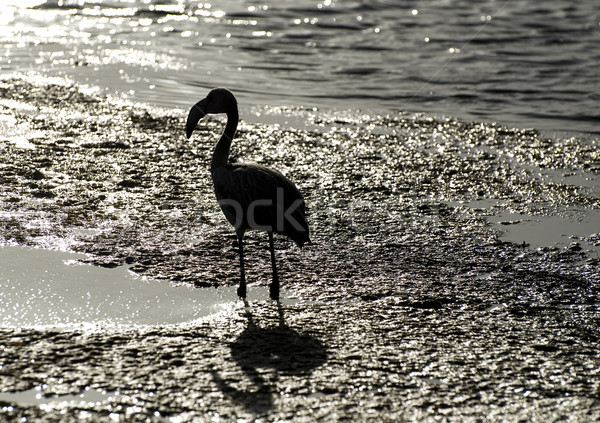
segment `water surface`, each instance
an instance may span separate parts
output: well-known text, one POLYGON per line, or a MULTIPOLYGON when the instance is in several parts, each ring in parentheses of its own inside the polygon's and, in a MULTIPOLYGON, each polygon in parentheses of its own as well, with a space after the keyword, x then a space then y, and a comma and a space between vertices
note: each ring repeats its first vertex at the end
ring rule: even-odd
POLYGON ((600 66, 600 8, 595 0, 577 1, 551 0, 539 3, 524 0, 399 2, 380 0, 367 3, 301 0, 293 2, 227 0, 213 3, 194 1, 168 0, 155 4, 141 0, 119 0, 14 1, 2 10, 0 38, 0 72, 34 72, 65 76, 139 100, 162 105, 188 107, 213 86, 227 86, 239 94, 243 105, 289 105, 363 109, 374 113, 395 111, 424 112, 540 129, 548 131, 598 133, 600 88, 597 70, 600 66))
MULTIPOLYGON (((123 266, 112 269, 81 263, 87 256, 62 251, 14 246, 2 246, 0 250, 0 327, 23 328, 61 328, 92 329, 121 328, 188 323, 209 316, 228 311, 242 304, 238 300, 235 287, 208 288, 197 288, 187 285, 176 285, 137 276, 123 266)), ((268 298, 268 287, 248 286, 249 302, 268 298)))

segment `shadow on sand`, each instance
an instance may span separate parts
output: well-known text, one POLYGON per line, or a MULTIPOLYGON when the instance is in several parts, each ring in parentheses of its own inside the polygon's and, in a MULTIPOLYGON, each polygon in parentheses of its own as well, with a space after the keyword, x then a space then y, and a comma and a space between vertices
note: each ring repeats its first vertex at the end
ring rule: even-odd
POLYGON ((278 325, 269 327, 261 327, 254 320, 251 312, 246 303, 246 316, 248 320, 247 326, 235 341, 230 344, 231 356, 246 376, 247 381, 231 380, 226 380, 216 371, 212 372, 213 379, 222 392, 251 412, 256 413, 263 413, 268 411, 273 407, 274 397, 278 393, 277 382, 280 376, 308 376, 314 370, 325 363, 328 355, 325 347, 319 340, 308 334, 299 332, 291 328, 285 323, 282 305, 277 303, 279 315, 278 325))

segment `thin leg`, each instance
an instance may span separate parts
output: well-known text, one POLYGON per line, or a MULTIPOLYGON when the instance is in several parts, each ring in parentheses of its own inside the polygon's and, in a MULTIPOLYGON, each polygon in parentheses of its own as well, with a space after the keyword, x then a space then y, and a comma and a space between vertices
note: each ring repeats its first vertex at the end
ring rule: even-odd
POLYGON ((278 275, 277 273, 275 257, 273 236, 272 232, 268 232, 269 238, 272 267, 273 276, 273 280, 270 286, 270 297, 274 300, 279 300, 280 286, 278 275))
POLYGON ((238 233, 239 254, 240 260, 240 283, 237 292, 238 297, 245 299, 246 297, 246 289, 245 270, 244 266, 243 245, 243 234, 240 236, 238 233))

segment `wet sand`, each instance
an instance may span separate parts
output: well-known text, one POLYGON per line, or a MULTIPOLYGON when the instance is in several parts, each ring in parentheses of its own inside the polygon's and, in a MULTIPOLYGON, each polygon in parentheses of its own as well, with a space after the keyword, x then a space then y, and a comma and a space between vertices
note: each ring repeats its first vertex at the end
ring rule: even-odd
MULTIPOLYGON (((242 123, 232 153, 237 160, 259 162, 281 170, 306 193, 313 243, 301 252, 284 238, 276 241, 283 286, 301 302, 279 306, 267 300, 234 303, 230 312, 179 325, 96 330, 21 328, 0 328, 0 414, 7 419, 22 417, 59 421, 82 419, 140 421, 175 418, 198 421, 247 419, 310 421, 488 420, 559 420, 590 421, 600 419, 600 359, 598 355, 600 262, 596 254, 599 236, 586 230, 537 247, 503 240, 503 227, 516 230, 532 220, 584 221, 600 209, 597 180, 600 169, 598 140, 578 138, 555 140, 544 138, 536 131, 412 115, 379 116, 289 108, 269 111, 305 123, 293 129, 272 123, 242 123)), ((208 169, 213 144, 224 123, 218 118, 206 121, 196 137, 187 141, 182 133, 185 111, 157 109, 98 96, 73 86, 4 78, 0 83, 4 139, 0 143, 0 242, 87 253, 86 262, 110 268, 125 265, 138 274, 165 282, 201 287, 234 287, 238 276, 235 238, 214 200, 208 169)), ((265 286, 271 277, 266 237, 257 233, 248 237, 248 278, 265 286)))

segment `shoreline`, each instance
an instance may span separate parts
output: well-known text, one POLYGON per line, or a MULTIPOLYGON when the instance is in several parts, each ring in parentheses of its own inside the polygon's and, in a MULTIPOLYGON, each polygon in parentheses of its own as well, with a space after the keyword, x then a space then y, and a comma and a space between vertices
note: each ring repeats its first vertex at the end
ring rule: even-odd
MULTIPOLYGON (((397 105, 388 104, 384 107, 374 100, 372 104, 347 108, 338 106, 340 101, 312 103, 313 98, 307 98, 305 102, 289 101, 283 95, 279 101, 249 97, 248 93, 241 91, 239 104, 242 121, 251 124, 285 123, 285 120, 279 121, 272 119, 277 117, 279 111, 297 113, 301 116, 290 116, 296 124, 304 118, 301 114, 315 112, 336 115, 402 116, 431 118, 442 121, 446 120, 476 123, 524 131, 537 131, 541 136, 557 140, 575 137, 580 139, 595 140, 600 136, 600 131, 585 131, 577 128, 551 127, 544 125, 537 127, 526 118, 506 117, 494 117, 493 119, 467 112, 455 114, 450 114, 432 104, 431 107, 420 106, 416 109, 408 108, 402 109, 397 105), (263 115, 270 112, 270 118, 265 121, 263 115)), ((32 78, 54 84, 76 85, 86 92, 110 98, 116 102, 123 102, 151 109, 166 111, 180 111, 186 114, 190 107, 208 92, 210 88, 182 85, 174 89, 179 95, 175 96, 179 101, 165 103, 163 99, 168 96, 169 90, 153 96, 148 95, 152 89, 146 95, 131 94, 124 84, 120 89, 118 85, 98 85, 99 81, 90 84, 89 78, 63 72, 41 72, 34 71, 20 72, 13 70, 0 72, 0 79, 9 79, 32 78), (192 90, 197 94, 191 94, 188 90, 192 90), (182 97, 188 99, 183 102, 182 97)), ((347 100, 341 100, 345 103, 352 102, 347 100)))

